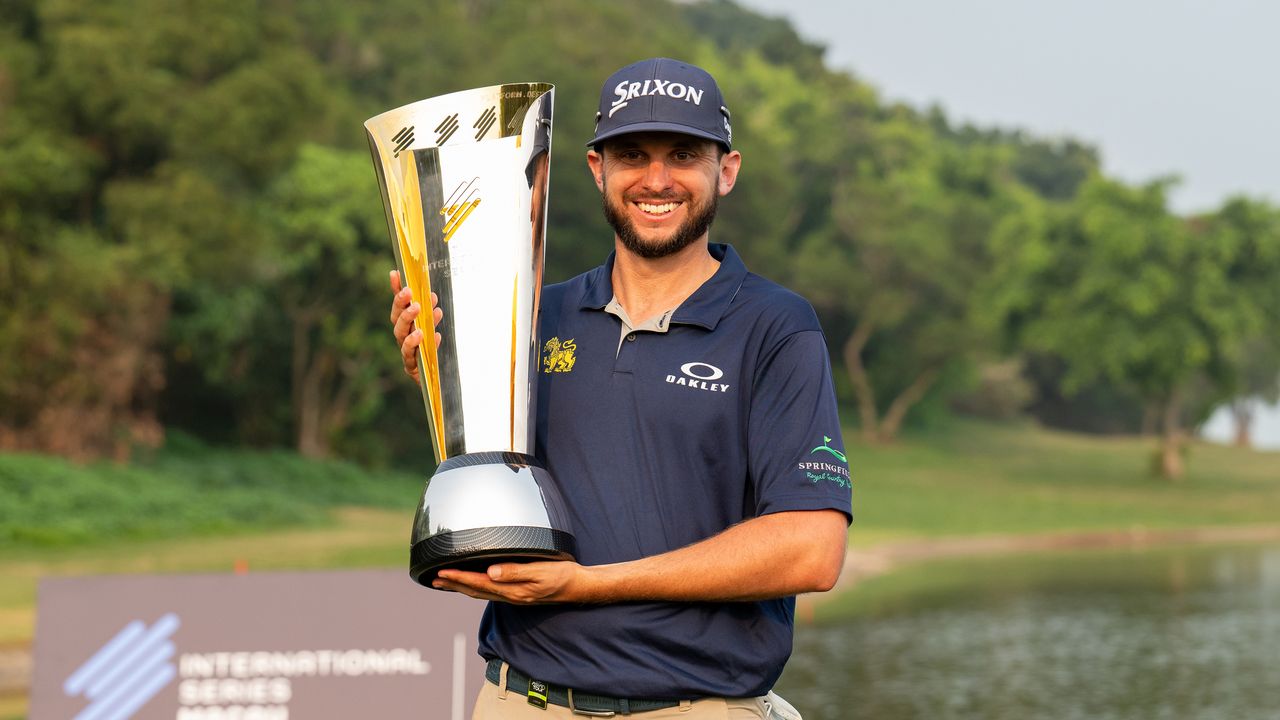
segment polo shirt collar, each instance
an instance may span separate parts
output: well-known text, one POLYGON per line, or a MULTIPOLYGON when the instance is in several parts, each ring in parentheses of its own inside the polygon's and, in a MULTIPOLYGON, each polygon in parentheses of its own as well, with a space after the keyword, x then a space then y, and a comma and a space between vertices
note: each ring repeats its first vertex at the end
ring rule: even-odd
MULTIPOLYGON (((711 255, 721 262, 715 274, 703 284, 677 308, 671 319, 672 323, 696 325, 710 330, 714 329, 727 310, 747 275, 747 268, 731 245, 711 243, 708 248, 711 255)), ((600 310, 607 306, 614 296, 611 275, 616 253, 611 252, 604 264, 589 272, 579 308, 600 310)))

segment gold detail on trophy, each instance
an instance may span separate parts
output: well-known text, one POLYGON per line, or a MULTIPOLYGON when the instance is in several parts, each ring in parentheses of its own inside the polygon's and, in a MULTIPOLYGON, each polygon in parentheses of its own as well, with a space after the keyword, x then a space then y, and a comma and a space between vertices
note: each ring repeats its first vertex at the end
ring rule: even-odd
MULTIPOLYGON (((405 272, 404 282, 410 287, 415 300, 423 302, 430 298, 431 288, 428 274, 421 198, 418 192, 419 182, 414 153, 401 155, 399 165, 403 180, 400 184, 388 183, 387 189, 391 199, 396 232, 405 272), (407 192, 401 188, 413 188, 407 192)), ((434 327, 431 323, 431 313, 421 313, 414 321, 423 338, 419 350, 422 372, 422 383, 427 395, 434 421, 436 448, 444 448, 443 406, 441 400, 439 369, 434 327)))
POLYGON ((562 373, 571 372, 576 362, 576 347, 575 340, 571 338, 562 342, 558 337, 552 337, 544 346, 545 356, 543 360, 544 372, 549 373, 555 372, 562 373))
POLYGON ((446 218, 446 223, 443 229, 443 241, 447 243, 474 209, 480 204, 481 199, 474 196, 478 193, 474 186, 478 178, 473 178, 471 181, 460 183, 448 200, 446 200, 440 214, 446 218))

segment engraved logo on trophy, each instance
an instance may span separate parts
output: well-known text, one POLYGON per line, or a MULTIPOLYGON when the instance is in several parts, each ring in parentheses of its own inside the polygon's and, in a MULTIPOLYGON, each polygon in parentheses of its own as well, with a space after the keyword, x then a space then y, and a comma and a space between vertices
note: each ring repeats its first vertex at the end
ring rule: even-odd
POLYGON ((482 200, 476 196, 477 191, 475 185, 479 178, 477 177, 468 182, 460 183, 453 193, 445 202, 445 206, 441 209, 440 214, 446 218, 443 241, 447 243, 482 200))
MULTIPOLYGON (((441 568, 482 569, 493 562, 572 559, 577 549, 558 486, 533 454, 537 382, 542 366, 536 326, 543 258, 553 87, 543 82, 481 88, 424 100, 377 115, 365 123, 398 268, 414 299, 425 305, 434 292, 443 313, 437 342, 428 311, 414 321, 424 335, 418 350, 420 383, 438 467, 426 484, 414 518, 410 558, 410 577, 428 587, 441 568), (459 118, 473 118, 474 142, 450 142, 459 130, 459 118), (414 146, 414 127, 435 128, 414 146), (484 238, 483 245, 465 241, 470 236, 484 238)), ((574 364, 573 340, 560 345, 556 371, 567 372, 574 364)))
POLYGON ((400 130, 392 139, 396 144, 393 157, 398 157, 401 152, 412 144, 414 140, 413 129, 411 125, 400 130))
POLYGON ((443 145, 446 141, 452 137, 459 127, 457 120, 459 114, 455 113, 444 119, 434 130, 437 134, 436 145, 443 145))
POLYGON ((495 108, 491 107, 483 112, 473 125, 473 128, 477 129, 475 136, 476 141, 480 141, 489 130, 496 122, 497 116, 495 108))

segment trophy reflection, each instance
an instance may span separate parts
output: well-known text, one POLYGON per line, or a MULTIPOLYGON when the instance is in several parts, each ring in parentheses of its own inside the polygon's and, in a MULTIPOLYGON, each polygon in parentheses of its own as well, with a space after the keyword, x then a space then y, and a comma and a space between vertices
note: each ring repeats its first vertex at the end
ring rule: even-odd
POLYGON ((423 337, 419 350, 420 380, 438 467, 427 483, 416 513, 411 540, 410 576, 427 587, 442 568, 480 569, 503 560, 572 559, 577 549, 563 501, 550 475, 532 455, 535 428, 538 355, 536 323, 542 276, 553 88, 544 82, 485 87, 424 100, 371 117, 365 124, 399 270, 416 300, 426 306, 435 291, 445 317, 433 330, 429 311, 414 320, 423 337))

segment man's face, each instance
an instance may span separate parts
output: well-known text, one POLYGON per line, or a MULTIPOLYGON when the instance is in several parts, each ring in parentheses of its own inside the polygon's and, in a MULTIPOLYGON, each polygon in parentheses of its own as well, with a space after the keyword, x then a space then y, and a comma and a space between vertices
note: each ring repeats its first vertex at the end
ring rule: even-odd
POLYGON ((601 192, 605 216, 626 249, 644 258, 661 258, 675 253, 706 236, 716 212, 719 197, 732 189, 741 157, 736 151, 725 155, 714 142, 678 133, 631 133, 606 141, 601 153, 588 152, 588 160, 601 192))

